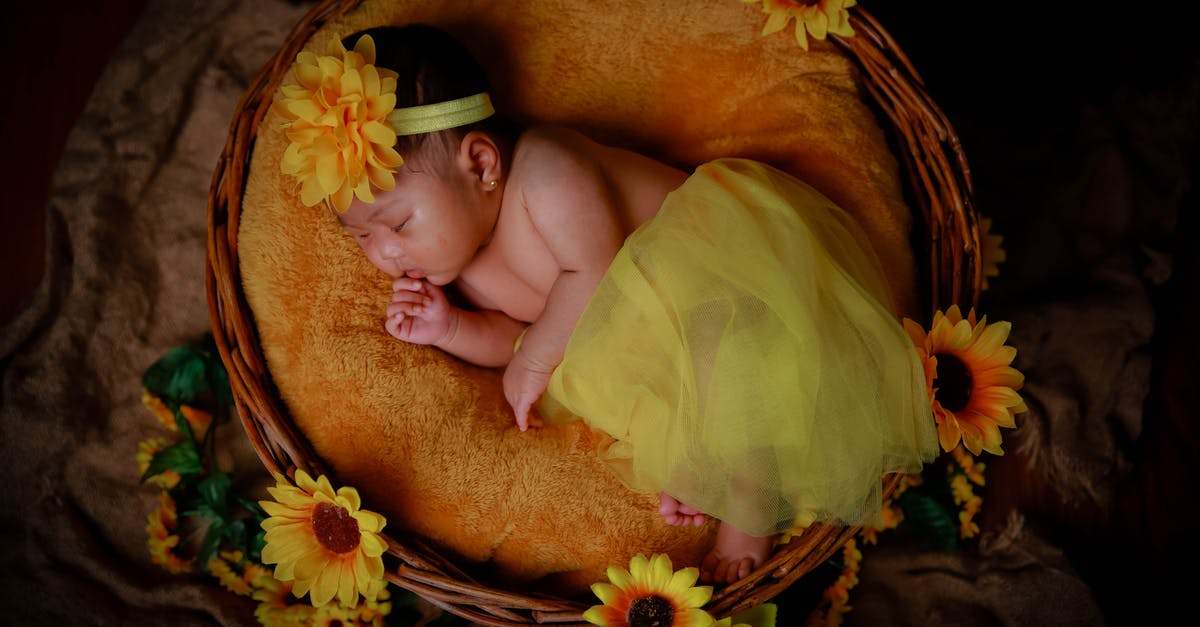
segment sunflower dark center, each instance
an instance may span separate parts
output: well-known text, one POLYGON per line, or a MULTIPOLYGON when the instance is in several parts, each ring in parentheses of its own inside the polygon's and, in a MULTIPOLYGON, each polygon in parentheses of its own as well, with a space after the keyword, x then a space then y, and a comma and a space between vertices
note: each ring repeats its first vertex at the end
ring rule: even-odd
POLYGON ((933 386, 937 389, 935 397, 944 409, 956 413, 966 408, 970 399, 973 386, 973 379, 971 371, 962 359, 952 354, 944 353, 935 354, 937 360, 936 375, 933 386))
POLYGON ((315 506, 312 517, 312 525, 315 536, 322 545, 329 550, 336 553, 347 553, 357 548, 360 540, 360 533, 357 521, 350 514, 345 508, 323 501, 315 506))
POLYGON ((630 605, 627 614, 627 621, 631 627, 669 627, 673 622, 674 608, 670 601, 658 595, 651 595, 635 599, 630 605))

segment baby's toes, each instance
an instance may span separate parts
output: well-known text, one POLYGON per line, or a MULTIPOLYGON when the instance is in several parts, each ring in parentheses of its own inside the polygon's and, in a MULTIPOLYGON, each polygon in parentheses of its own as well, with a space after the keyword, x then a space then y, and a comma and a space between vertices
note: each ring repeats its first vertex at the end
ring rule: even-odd
POLYGON ((744 558, 738 561, 736 571, 736 577, 734 581, 739 580, 749 575, 753 568, 755 562, 750 558, 744 558))
POLYGON ((701 561, 700 572, 700 580, 707 583, 712 583, 716 582, 715 575, 721 564, 721 560, 712 553, 710 553, 701 561))

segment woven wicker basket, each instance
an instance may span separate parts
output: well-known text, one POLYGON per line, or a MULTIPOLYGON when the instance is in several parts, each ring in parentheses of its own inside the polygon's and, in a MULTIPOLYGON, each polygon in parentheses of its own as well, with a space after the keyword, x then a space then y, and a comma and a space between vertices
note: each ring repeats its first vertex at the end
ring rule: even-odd
MULTIPOLYGON (((893 141, 907 179, 906 191, 914 211, 920 281, 931 312, 952 304, 975 305, 982 283, 978 226, 971 200, 971 180, 964 155, 954 130, 925 91, 916 70, 884 29, 860 6, 849 12, 856 36, 833 39, 858 64, 866 86, 893 141)), ((252 83, 239 104, 211 184, 208 210, 207 291, 213 332, 232 385, 236 404, 249 438, 267 469, 290 476, 298 467, 314 474, 330 472, 292 422, 272 383, 239 277, 237 230, 251 153, 258 127, 278 87, 304 43, 328 21, 341 17, 359 4, 359 0, 326 0, 310 11, 252 83)), ((389 546, 388 579, 456 615, 487 625, 583 624, 584 602, 494 588, 477 582, 419 538, 385 536, 389 546)), ((817 525, 778 549, 758 570, 735 584, 716 589, 707 610, 721 618, 770 600, 836 552, 858 529, 817 525)), ((885 494, 893 492, 899 477, 885 478, 885 494)))

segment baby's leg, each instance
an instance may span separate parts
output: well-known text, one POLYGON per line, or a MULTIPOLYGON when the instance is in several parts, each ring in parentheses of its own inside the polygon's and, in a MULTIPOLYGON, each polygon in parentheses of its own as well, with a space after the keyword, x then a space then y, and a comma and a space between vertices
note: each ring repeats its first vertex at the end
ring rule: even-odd
POLYGON ((716 539, 713 547, 703 560, 700 567, 700 577, 702 581, 716 583, 733 583, 746 576, 768 557, 774 544, 774 536, 764 537, 755 537, 743 532, 727 522, 722 521, 719 526, 716 539))
POLYGON ((664 492, 660 494, 660 513, 668 524, 676 526, 685 526, 689 525, 700 526, 707 520, 707 516, 701 512, 681 502, 664 492))
MULTIPOLYGON (((753 536, 726 521, 721 520, 713 547, 703 560, 700 567, 702 580, 715 583, 732 583, 746 576, 767 559, 775 543, 775 535, 763 537, 753 536)), ((749 456, 743 468, 745 474, 734 477, 729 488, 730 504, 739 511, 762 517, 758 526, 767 528, 779 513, 779 502, 777 498, 761 492, 759 482, 761 477, 777 475, 774 457, 770 451, 763 450, 761 455, 749 456)))

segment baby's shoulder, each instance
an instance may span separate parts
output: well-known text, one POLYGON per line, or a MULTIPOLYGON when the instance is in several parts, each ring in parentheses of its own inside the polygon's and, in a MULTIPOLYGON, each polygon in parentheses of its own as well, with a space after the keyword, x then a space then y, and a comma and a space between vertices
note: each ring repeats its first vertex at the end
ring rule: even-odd
POLYGON ((596 177, 602 168, 602 154, 597 144, 580 133, 566 128, 553 126, 537 126, 529 129, 522 133, 514 147, 511 168, 512 178, 525 183, 542 186, 549 185, 579 184, 579 177, 596 177))
POLYGON ((521 134, 514 148, 514 165, 518 162, 528 162, 545 160, 553 161, 565 158, 577 159, 594 156, 594 143, 579 132, 563 127, 548 125, 540 125, 526 130, 521 134))

